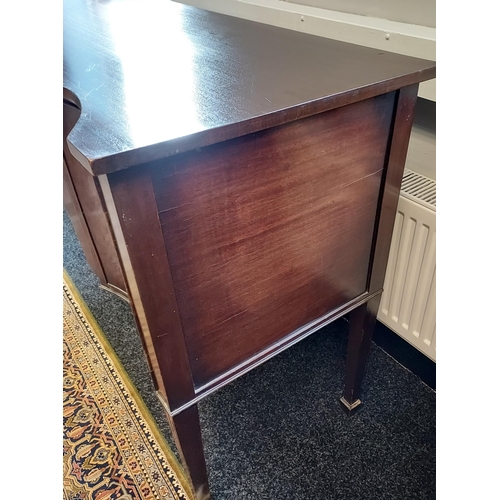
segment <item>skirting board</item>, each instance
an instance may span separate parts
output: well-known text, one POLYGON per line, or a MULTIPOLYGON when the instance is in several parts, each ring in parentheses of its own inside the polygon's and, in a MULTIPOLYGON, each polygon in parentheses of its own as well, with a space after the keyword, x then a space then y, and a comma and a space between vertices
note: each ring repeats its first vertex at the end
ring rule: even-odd
POLYGON ((416 375, 427 385, 434 390, 436 390, 436 363, 423 354, 417 349, 403 339, 382 323, 377 321, 372 340, 378 346, 403 366, 416 375))

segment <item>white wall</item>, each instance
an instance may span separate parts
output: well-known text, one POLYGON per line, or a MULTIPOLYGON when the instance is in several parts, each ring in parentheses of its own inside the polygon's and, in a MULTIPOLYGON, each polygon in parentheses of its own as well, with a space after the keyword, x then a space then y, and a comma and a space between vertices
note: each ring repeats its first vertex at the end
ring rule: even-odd
POLYGON ((406 164, 407 168, 436 181, 436 103, 432 101, 419 98, 417 103, 413 127, 410 139, 406 164))
POLYGON ((347 13, 357 14, 365 16, 386 19, 404 23, 413 24, 435 28, 436 26, 436 0, 329 0, 282 0, 294 4, 306 5, 319 8, 347 13))

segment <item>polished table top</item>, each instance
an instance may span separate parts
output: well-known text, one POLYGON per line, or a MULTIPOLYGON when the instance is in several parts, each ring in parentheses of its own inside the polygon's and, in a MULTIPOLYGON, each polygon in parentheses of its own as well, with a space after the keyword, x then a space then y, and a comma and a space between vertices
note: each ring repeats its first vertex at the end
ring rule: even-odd
POLYGON ((64 94, 81 108, 81 116, 68 138, 71 151, 85 167, 95 174, 107 173, 261 130, 435 77, 435 63, 336 41, 210 12, 166 0, 64 0, 64 94))

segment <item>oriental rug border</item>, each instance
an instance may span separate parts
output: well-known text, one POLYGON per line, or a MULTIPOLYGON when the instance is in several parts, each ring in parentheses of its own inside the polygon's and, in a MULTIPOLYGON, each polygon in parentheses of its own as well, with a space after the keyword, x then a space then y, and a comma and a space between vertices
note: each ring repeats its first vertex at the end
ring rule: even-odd
POLYGON ((65 500, 189 500, 193 498, 189 481, 157 427, 150 413, 92 315, 65 270, 63 284, 63 493, 65 500))

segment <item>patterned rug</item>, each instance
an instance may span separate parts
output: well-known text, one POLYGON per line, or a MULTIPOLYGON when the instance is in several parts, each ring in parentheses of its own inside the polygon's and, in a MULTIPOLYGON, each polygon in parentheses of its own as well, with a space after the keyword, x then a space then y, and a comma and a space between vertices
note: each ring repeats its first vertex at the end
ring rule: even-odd
POLYGON ((125 373, 122 366, 66 273, 63 282, 63 336, 64 340, 63 417, 64 432, 63 447, 63 488, 65 500, 176 500, 193 498, 188 481, 140 397, 125 373))

